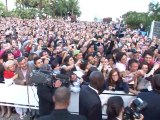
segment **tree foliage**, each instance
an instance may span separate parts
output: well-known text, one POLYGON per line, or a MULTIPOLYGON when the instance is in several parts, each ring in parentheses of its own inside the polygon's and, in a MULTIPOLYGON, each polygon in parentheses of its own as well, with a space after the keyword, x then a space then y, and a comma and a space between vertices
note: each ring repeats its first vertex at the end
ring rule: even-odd
POLYGON ((38 13, 37 9, 33 8, 26 9, 22 8, 16 8, 16 9, 12 11, 13 16, 18 17, 24 19, 31 19, 35 18, 36 14, 38 13))
POLYGON ((39 12, 40 13, 44 13, 48 15, 53 17, 58 16, 63 17, 67 15, 69 13, 73 14, 74 15, 80 16, 80 14, 81 14, 78 0, 17 0, 16 2, 17 6, 21 8, 26 9, 36 8, 39 12))
POLYGON ((8 17, 12 16, 12 12, 7 10, 5 5, 1 2, 0 3, 0 15, 3 17, 8 17))
POLYGON ((149 12, 148 12, 150 17, 152 17, 155 21, 159 21, 160 19, 160 3, 159 2, 155 3, 150 2, 148 8, 149 6, 149 12))
POLYGON ((68 7, 68 13, 69 11, 72 15, 76 15, 80 16, 81 12, 80 11, 80 7, 77 5, 79 4, 78 0, 68 0, 67 6, 68 4, 67 9, 68 7))
POLYGON ((143 23, 144 25, 147 29, 148 31, 149 29, 149 28, 151 24, 151 23, 153 20, 158 21, 160 21, 160 4, 158 3, 154 3, 150 2, 148 6, 148 12, 144 13, 137 12, 133 11, 130 11, 124 14, 122 17, 125 23, 131 27, 133 29, 135 29, 139 27, 140 23, 143 23))

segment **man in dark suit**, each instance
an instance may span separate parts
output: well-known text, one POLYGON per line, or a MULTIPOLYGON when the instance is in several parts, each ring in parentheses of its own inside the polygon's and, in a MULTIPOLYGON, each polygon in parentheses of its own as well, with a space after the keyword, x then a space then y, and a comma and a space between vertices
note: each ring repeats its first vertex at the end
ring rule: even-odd
POLYGON ((144 116, 144 120, 160 120, 160 74, 158 74, 154 76, 151 81, 152 85, 152 88, 153 90, 149 92, 144 92, 140 93, 137 97, 138 97, 147 102, 148 104, 147 108, 142 111, 142 113, 144 116))
POLYGON ((84 115, 89 120, 102 120, 102 113, 101 102, 98 94, 103 91, 102 90, 102 89, 104 85, 104 78, 101 72, 97 71, 93 71, 89 77, 90 83, 90 85, 86 86, 82 86, 80 93, 79 100, 79 113, 80 115, 84 115))
POLYGON ((55 91, 55 93, 53 99, 55 104, 55 108, 50 115, 44 116, 39 118, 39 120, 88 120, 84 117, 79 115, 75 115, 70 113, 69 112, 67 109, 69 105, 70 101, 70 98, 71 94, 69 89, 65 87, 61 87, 59 88, 55 91))

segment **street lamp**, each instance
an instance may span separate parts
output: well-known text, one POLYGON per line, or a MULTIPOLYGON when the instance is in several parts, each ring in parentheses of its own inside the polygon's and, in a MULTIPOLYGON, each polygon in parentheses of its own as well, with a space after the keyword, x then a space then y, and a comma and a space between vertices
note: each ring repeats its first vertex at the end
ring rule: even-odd
POLYGON ((50 17, 52 17, 52 5, 53 5, 51 1, 51 0, 50 1, 50 17))

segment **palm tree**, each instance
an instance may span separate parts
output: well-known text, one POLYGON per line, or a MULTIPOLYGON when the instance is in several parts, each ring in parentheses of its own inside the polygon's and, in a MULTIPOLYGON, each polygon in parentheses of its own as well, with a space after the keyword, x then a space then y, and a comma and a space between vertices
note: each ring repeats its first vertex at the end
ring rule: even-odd
POLYGON ((33 1, 37 1, 36 2, 38 5, 38 9, 41 10, 42 10, 42 9, 46 4, 50 4, 50 0, 35 0, 33 1))
POLYGON ((159 18, 160 14, 160 3, 159 2, 155 3, 150 2, 149 7, 149 14, 154 17, 155 21, 156 20, 159 18))
POLYGON ((21 7, 19 8, 24 7, 25 1, 26 0, 16 0, 16 7, 21 7))
POLYGON ((68 0, 68 13, 69 11, 72 15, 76 14, 74 15, 80 15, 81 14, 78 0, 68 0))
POLYGON ((56 16, 58 16, 62 17, 66 15, 67 13, 67 4, 66 0, 56 0, 55 3, 54 7, 55 5, 55 12, 56 16))

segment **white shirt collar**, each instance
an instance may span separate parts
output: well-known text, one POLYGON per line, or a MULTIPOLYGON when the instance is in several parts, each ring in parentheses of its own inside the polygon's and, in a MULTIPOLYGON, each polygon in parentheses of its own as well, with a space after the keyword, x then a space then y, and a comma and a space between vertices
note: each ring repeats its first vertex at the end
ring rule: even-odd
POLYGON ((121 119, 117 117, 116 116, 117 120, 121 120, 121 119))
POLYGON ((98 94, 99 93, 97 89, 94 88, 89 85, 88 86, 98 94))

